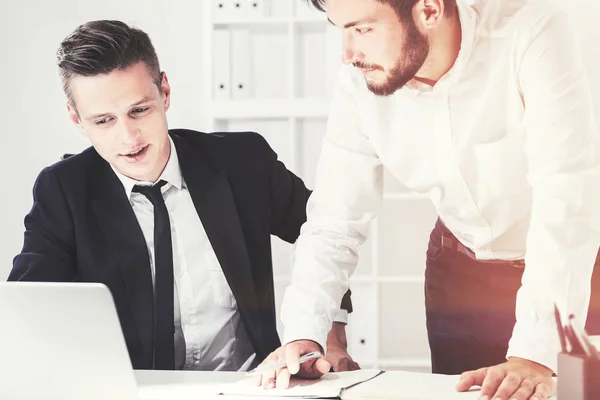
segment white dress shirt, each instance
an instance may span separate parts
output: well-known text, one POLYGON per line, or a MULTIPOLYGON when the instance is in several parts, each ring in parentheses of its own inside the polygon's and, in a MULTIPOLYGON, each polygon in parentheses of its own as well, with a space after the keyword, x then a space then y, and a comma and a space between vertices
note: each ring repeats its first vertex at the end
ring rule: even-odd
MULTIPOLYGON (((175 350, 175 369, 216 370, 248 370, 255 357, 254 350, 238 311, 236 302, 195 208, 180 170, 177 153, 173 142, 169 137, 171 149, 170 157, 163 172, 157 181, 164 180, 168 183, 161 188, 169 215, 173 247, 175 350)), ((141 228, 148 248, 153 282, 155 278, 154 239, 154 212, 152 203, 143 194, 132 192, 134 185, 151 185, 153 182, 137 182, 113 169, 122 183, 141 228)))
POLYGON ((308 203, 308 222, 303 226, 296 250, 292 285, 287 289, 282 308, 284 343, 303 338, 315 340, 323 346, 336 307, 357 264, 357 247, 365 241, 369 223, 381 209, 383 167, 408 188, 429 195, 441 219, 463 244, 473 250, 478 259, 525 259, 526 267, 517 300, 515 325, 507 356, 517 356, 535 361, 555 370, 559 343, 553 313, 554 301, 565 314, 573 312, 584 321, 590 296, 590 278, 600 243, 599 224, 600 196, 599 144, 588 85, 574 36, 565 13, 544 0, 481 0, 470 6, 458 1, 462 32, 461 50, 453 67, 433 88, 413 81, 389 97, 377 97, 368 91, 362 74, 350 65, 342 69, 330 112, 327 131, 317 172, 316 188, 308 203))

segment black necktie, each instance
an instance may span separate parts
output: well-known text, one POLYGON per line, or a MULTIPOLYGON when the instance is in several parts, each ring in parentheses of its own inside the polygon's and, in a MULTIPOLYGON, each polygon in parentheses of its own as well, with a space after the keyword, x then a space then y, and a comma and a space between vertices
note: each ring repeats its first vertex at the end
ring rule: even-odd
POLYGON ((160 189, 168 182, 162 180, 152 186, 144 186, 138 185, 134 186, 133 191, 145 195, 154 206, 154 243, 155 265, 154 296, 154 338, 153 361, 154 369, 163 370, 174 370, 174 305, 173 258, 171 232, 168 212, 160 189))

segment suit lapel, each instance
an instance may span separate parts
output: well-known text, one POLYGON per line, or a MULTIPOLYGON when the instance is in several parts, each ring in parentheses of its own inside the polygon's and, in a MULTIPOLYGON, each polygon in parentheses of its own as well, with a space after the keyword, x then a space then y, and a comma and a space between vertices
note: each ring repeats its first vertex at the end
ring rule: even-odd
POLYGON ((92 206, 104 235, 115 253, 120 265, 134 319, 137 325, 145 352, 146 362, 151 365, 153 346, 153 288, 149 256, 146 243, 141 229, 121 183, 118 178, 107 163, 103 161, 97 168, 95 180, 93 186, 92 206))
POLYGON ((264 354, 263 336, 258 315, 258 308, 251 266, 241 225, 231 187, 224 171, 216 171, 203 160, 200 152, 194 149, 185 141, 177 136, 173 136, 179 159, 182 174, 186 183, 196 210, 204 227, 210 242, 238 305, 238 309, 258 354, 264 354))

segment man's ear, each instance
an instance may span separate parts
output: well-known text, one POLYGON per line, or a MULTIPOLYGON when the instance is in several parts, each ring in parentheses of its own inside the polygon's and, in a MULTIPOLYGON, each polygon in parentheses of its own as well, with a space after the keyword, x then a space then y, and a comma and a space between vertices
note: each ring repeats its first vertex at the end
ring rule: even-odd
POLYGON ((414 12, 416 12, 416 15, 413 13, 418 26, 421 26, 425 29, 431 29, 435 27, 441 20, 446 10, 445 9, 444 0, 421 0, 416 6, 414 12))
POLYGON ((171 90, 170 86, 166 72, 162 71, 164 72, 161 72, 161 93, 164 97, 164 108, 165 112, 169 110, 170 104, 170 98, 171 90))
POLYGON ((66 104, 70 119, 85 136, 87 134, 86 133, 82 126, 81 122, 80 117, 74 105, 69 102, 66 103, 66 104))

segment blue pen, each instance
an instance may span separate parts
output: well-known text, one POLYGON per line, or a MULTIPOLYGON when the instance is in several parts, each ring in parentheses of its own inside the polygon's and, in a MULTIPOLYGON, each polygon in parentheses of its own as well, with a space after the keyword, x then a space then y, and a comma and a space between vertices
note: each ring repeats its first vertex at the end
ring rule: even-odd
MULTIPOLYGON (((287 363, 286 360, 281 360, 276 362, 260 366, 252 370, 247 372, 246 375, 253 375, 267 371, 273 370, 281 368, 287 367, 287 363)), ((313 359, 317 359, 323 355, 319 352, 312 352, 301 356, 298 361, 301 364, 307 361, 313 359)))

